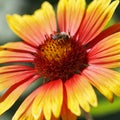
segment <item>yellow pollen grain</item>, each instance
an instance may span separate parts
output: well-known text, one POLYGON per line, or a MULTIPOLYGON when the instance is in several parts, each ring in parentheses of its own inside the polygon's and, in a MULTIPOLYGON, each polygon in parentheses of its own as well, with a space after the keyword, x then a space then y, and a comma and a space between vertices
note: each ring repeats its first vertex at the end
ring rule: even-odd
POLYGON ((68 41, 61 39, 63 40, 59 39, 61 40, 57 39, 59 40, 50 40, 46 41, 46 42, 41 48, 41 52, 42 56, 50 61, 55 60, 53 61, 58 61, 58 62, 65 57, 67 57, 67 55, 71 50, 71 43, 68 39, 68 41))

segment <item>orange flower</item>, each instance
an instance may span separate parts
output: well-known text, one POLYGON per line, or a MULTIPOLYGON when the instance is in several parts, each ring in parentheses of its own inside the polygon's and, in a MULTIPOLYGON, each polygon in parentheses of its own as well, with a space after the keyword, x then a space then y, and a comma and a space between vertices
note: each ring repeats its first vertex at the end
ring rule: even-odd
POLYGON ((115 68, 120 66, 120 23, 116 24, 105 30, 102 30, 111 18, 120 0, 110 1, 112 0, 93 0, 86 8, 86 4, 85 0, 60 0, 57 7, 57 19, 56 21, 55 13, 52 6, 48 2, 44 2, 39 10, 35 11, 34 15, 28 15, 20 16, 15 14, 7 16, 8 23, 10 27, 23 41, 18 42, 14 42, 8 43, 0 47, 0 64, 2 64, 2 67, 0 67, 0 91, 6 90, 0 98, 0 114, 1 114, 8 110, 16 101, 19 97, 33 82, 37 81, 42 84, 27 97, 21 105, 15 114, 12 120, 58 120, 60 117, 64 120, 75 120, 77 116, 80 116, 81 112, 80 108, 84 109, 84 111, 89 112, 90 110, 90 105, 97 107, 97 100, 96 95, 92 87, 92 85, 98 89, 109 101, 113 102, 113 94, 114 94, 120 97, 120 73, 117 72, 109 68, 115 68), (42 77, 44 79, 38 79, 42 77))

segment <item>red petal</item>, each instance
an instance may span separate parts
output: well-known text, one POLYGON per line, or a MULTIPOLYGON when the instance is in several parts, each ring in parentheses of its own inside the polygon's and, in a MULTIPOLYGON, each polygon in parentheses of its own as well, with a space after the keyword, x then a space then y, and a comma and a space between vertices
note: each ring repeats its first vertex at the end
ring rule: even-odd
POLYGON ((104 68, 97 66, 90 66, 84 70, 82 74, 87 77, 87 78, 91 84, 92 84, 106 97, 111 101, 113 101, 113 93, 120 97, 120 73, 117 72, 109 69, 104 68))
POLYGON ((111 68, 119 67, 120 65, 120 32, 113 34, 105 38, 99 42, 92 48, 91 49, 88 53, 88 60, 89 64, 99 65, 104 67, 111 68))
POLYGON ((1 52, 0 50, 0 63, 4 63, 13 62, 33 62, 34 60, 34 56, 32 54, 28 53, 17 52, 11 51, 2 50, 1 52))
POLYGON ((35 53, 36 51, 36 49, 23 42, 10 42, 4 45, 0 46, 0 50, 8 50, 19 51, 24 52, 35 53))
POLYGON ((20 37, 26 42, 32 46, 37 47, 44 42, 45 38, 46 33, 47 34, 49 35, 56 31, 56 24, 55 15, 54 11, 52 7, 48 2, 45 2, 42 4, 42 8, 41 8, 35 12, 36 13, 32 15, 28 15, 20 16, 16 14, 12 15, 14 16, 8 15, 7 17, 8 23, 11 29, 20 37))
POLYGON ((115 24, 110 27, 106 29, 102 32, 94 39, 90 42, 88 47, 91 48, 92 47, 97 43, 106 37, 107 37, 115 33, 120 32, 120 23, 117 23, 115 24))
POLYGON ((58 4, 57 11, 58 22, 60 29, 60 31, 63 31, 69 33, 73 36, 77 31, 80 25, 83 18, 84 12, 86 5, 85 0, 60 0, 58 4))
POLYGON ((53 112, 53 115, 57 118, 61 117, 60 116, 61 108, 62 108, 63 96, 63 90, 62 81, 60 80, 55 80, 53 81, 49 81, 51 82, 44 84, 46 85, 42 85, 40 89, 38 94, 33 103, 32 109, 32 113, 35 118, 37 119, 41 116, 42 110, 43 112, 43 113, 45 117, 46 120, 51 119, 52 115, 53 112))
POLYGON ((39 76, 37 75, 35 76, 28 76, 30 77, 26 79, 10 87, 3 95, 0 99, 0 109, 1 107, 0 111, 0 115, 9 109, 16 101, 19 97, 25 90, 32 82, 39 78, 39 76))
POLYGON ((83 19, 83 23, 82 23, 79 31, 78 32, 78 37, 81 43, 84 45, 91 41, 92 40, 100 33, 111 18, 119 2, 119 0, 116 0, 111 3, 110 4, 111 0, 106 0, 108 1, 102 0, 94 0, 88 7, 86 11, 85 18, 83 19))
POLYGON ((36 72, 35 70, 29 67, 25 66, 6 66, 4 67, 0 67, 0 84, 1 88, 0 86, 0 91, 4 90, 4 89, 17 83, 25 79, 29 78, 29 76, 33 76, 36 72))

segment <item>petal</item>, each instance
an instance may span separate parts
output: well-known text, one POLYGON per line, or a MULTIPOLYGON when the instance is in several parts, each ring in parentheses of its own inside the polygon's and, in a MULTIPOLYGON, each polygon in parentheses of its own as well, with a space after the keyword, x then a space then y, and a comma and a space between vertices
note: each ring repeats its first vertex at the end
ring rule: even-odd
POLYGON ((29 76, 29 78, 22 81, 10 87, 3 95, 3 96, 0 97, 0 115, 9 109, 16 101, 19 97, 32 82, 39 78, 39 76, 37 75, 35 76, 29 76))
POLYGON ((8 73, 6 74, 14 72, 25 71, 32 70, 33 68, 27 66, 23 66, 16 65, 12 66, 8 66, 0 67, 0 74, 3 74, 8 73))
POLYGON ((42 5, 42 6, 41 10, 37 10, 35 13, 35 16, 34 16, 38 21, 41 25, 39 26, 43 28, 43 29, 44 35, 45 33, 49 35, 54 32, 56 32, 57 28, 57 26, 55 25, 57 25, 56 21, 55 14, 54 10, 51 4, 48 3, 50 2, 44 2, 42 5), (41 19, 41 23, 39 22, 41 19))
POLYGON ((18 51, 14 52, 16 51, 12 51, 0 50, 0 63, 4 63, 13 62, 33 62, 34 60, 34 56, 32 54, 28 53, 20 52, 18 51))
POLYGON ((45 117, 46 120, 52 119, 51 118, 53 112, 53 114, 57 119, 60 115, 61 109, 62 108, 63 94, 62 81, 60 80, 56 80, 45 84, 46 85, 42 85, 40 89, 38 94, 33 103, 32 109, 33 117, 34 115, 35 119, 38 119, 42 112, 42 110, 45 117))
MULTIPOLYGON (((32 115, 32 113, 31 108, 33 107, 31 107, 34 100, 38 93, 39 93, 40 87, 38 88, 34 91, 25 99, 16 112, 12 119, 13 120, 24 120, 25 118, 29 120, 28 118, 30 118, 30 120, 33 120, 34 118, 32 115)), ((42 120, 41 118, 40 120, 42 120)))
MULTIPOLYGON (((74 82, 73 81, 75 80, 71 79, 69 80, 67 80, 65 84, 66 91, 67 97, 67 104, 68 108, 71 112, 77 116, 80 116, 81 112, 80 109, 78 98, 75 96, 76 92, 74 89, 74 85, 73 84, 74 82)), ((79 96, 80 98, 82 97, 80 96, 79 96)))
MULTIPOLYGON (((76 120, 77 118, 77 116, 70 111, 67 107, 67 103, 65 101, 63 104, 61 115, 62 120, 76 120)), ((65 98, 66 100, 66 97, 65 98)))
POLYGON ((101 0, 94 0, 88 7, 86 11, 85 18, 83 19, 83 23, 82 23, 79 31, 78 32, 78 37, 81 43, 84 45, 91 41, 93 39, 102 31, 104 27, 108 22, 111 18, 119 2, 119 0, 116 0, 111 3, 110 4, 111 0, 105 0, 107 1, 101 0))
POLYGON ((112 102, 113 100, 113 93, 118 96, 120 97, 120 73, 117 72, 109 69, 104 68, 97 66, 88 66, 90 67, 86 68, 87 69, 83 71, 83 75, 87 77, 90 83, 94 85, 106 98, 112 102))
POLYGON ((61 116, 62 120, 76 120, 77 118, 77 116, 70 111, 67 105, 67 95, 65 86, 63 86, 64 90, 63 88, 63 99, 64 97, 63 101, 61 113, 61 116))
MULTIPOLYGON (((95 108, 97 105, 97 98, 95 93, 92 87, 88 81, 88 79, 86 77, 78 75, 75 76, 76 84, 77 86, 78 84, 78 90, 79 88, 82 93, 84 97, 84 99, 86 99, 90 105, 94 106, 95 108)), ((78 95, 79 97, 79 92, 78 95)))
MULTIPOLYGON (((32 112, 29 110, 32 110, 28 108, 27 112, 26 110, 25 113, 22 114, 19 119, 16 119, 12 118, 12 120, 34 120, 34 118, 31 114, 30 112, 32 112)), ((40 118, 40 120, 44 120, 42 119, 40 118)))
POLYGON ((52 7, 48 2, 45 2, 42 4, 42 8, 41 8, 35 12, 36 13, 32 15, 28 15, 20 16, 15 14, 11 16, 12 15, 8 15, 7 18, 8 23, 11 29, 20 37, 26 42, 31 45, 35 47, 37 47, 44 42, 45 36, 45 34, 52 34, 55 30, 56 32, 56 27, 55 14, 52 7))
POLYGON ((29 67, 25 66, 17 66, 13 65, 15 66, 8 66, 0 67, 0 91, 4 90, 4 89, 13 85, 25 79, 29 78, 29 77, 34 75, 36 73, 35 70, 29 67))
POLYGON ((108 37, 105 38, 99 42, 89 51, 88 56, 89 64, 99 65, 103 67, 112 68, 119 67, 120 65, 120 32, 113 34, 108 37))
POLYGON ((77 31, 79 27, 83 17, 85 8, 86 5, 85 0, 60 0, 58 4, 57 12, 58 22, 60 30, 60 31, 64 31, 71 34, 73 36, 77 31))
POLYGON ((117 23, 115 24, 101 32, 97 37, 90 42, 88 47, 91 48, 92 47, 97 43, 106 37, 107 37, 115 33, 120 32, 120 23, 117 23))
MULTIPOLYGON (((31 104, 30 104, 26 111, 18 118, 20 119, 15 119, 19 117, 14 118, 14 116, 12 120, 35 120, 37 119, 34 119, 33 115, 31 113, 31 104)), ((43 114, 39 117, 39 119, 38 120, 45 120, 43 114)), ((59 120, 57 119, 53 119, 53 118, 50 120, 59 120)))
POLYGON ((31 53, 29 52, 33 53, 36 52, 36 49, 30 46, 23 42, 10 42, 4 45, 0 46, 0 50, 11 50, 16 51, 27 52, 31 53))
POLYGON ((80 116, 80 112, 79 108, 80 110, 79 106, 87 112, 91 111, 90 110, 90 108, 89 103, 94 106, 97 106, 97 101, 96 96, 91 85, 89 83, 83 76, 78 75, 74 75, 73 78, 70 79, 66 81, 65 85, 67 94, 67 99, 68 107, 72 112, 78 116, 79 114, 80 116))

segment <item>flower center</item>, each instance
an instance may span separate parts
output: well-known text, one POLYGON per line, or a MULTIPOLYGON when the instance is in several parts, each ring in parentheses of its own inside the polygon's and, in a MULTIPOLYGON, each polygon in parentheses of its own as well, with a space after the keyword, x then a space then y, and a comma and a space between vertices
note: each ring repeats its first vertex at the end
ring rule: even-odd
POLYGON ((51 36, 51 37, 46 38, 46 40, 43 44, 39 46, 38 54, 35 59, 35 66, 38 71, 41 75, 42 76, 50 80, 61 79, 64 81, 68 79, 74 75, 74 74, 79 73, 84 69, 86 64, 87 64, 86 53, 86 52, 85 48, 80 45, 76 40, 65 33, 63 32, 60 33, 56 33, 56 34, 51 36))

